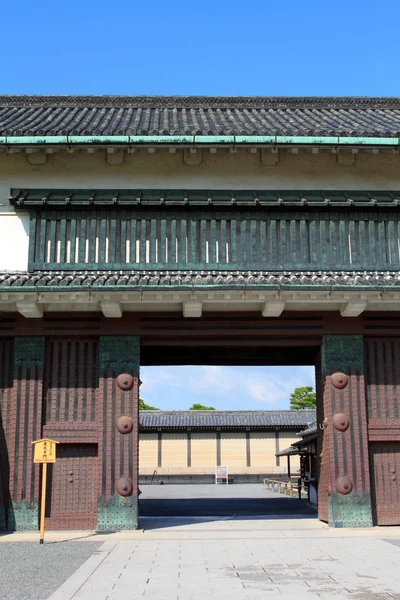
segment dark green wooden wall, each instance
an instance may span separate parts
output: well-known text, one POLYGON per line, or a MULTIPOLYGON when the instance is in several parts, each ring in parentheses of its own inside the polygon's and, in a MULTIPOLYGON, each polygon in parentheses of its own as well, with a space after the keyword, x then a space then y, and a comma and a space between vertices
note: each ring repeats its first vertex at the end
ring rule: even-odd
POLYGON ((47 210, 31 212, 29 270, 58 269, 66 270, 115 269, 207 269, 211 270, 262 269, 383 269, 400 267, 400 253, 399 249, 400 225, 397 210, 378 211, 342 210, 316 210, 310 211, 255 209, 249 210, 204 210, 182 209, 168 210, 122 209, 94 210, 47 210))

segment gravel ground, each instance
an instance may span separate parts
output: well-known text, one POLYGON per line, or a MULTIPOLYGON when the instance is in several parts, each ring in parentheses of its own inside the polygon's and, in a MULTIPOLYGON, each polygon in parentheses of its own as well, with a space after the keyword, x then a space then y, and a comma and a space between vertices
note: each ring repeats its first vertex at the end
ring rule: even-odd
POLYGON ((46 543, 41 546, 37 543, 12 543, 0 544, 0 600, 45 600, 65 581, 102 545, 98 542, 68 542, 46 543))

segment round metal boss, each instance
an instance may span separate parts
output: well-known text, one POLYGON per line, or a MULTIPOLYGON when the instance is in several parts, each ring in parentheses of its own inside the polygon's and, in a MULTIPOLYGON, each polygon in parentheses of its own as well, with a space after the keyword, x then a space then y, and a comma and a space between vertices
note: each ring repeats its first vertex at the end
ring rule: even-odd
POLYGON ((116 483, 116 492, 120 495, 124 497, 127 497, 132 495, 133 491, 133 482, 128 478, 120 478, 116 483))
POLYGON ((350 421, 348 416, 342 413, 337 413, 333 418, 333 425, 335 429, 342 432, 346 431, 349 427, 350 421))
POLYGON ((132 418, 128 416, 122 416, 117 419, 116 423, 116 427, 119 433, 124 434, 128 434, 132 432, 134 423, 133 422, 132 418))
POLYGON ((134 380, 132 376, 132 375, 124 373, 121 374, 116 377, 117 386, 122 390, 127 391, 132 389, 134 384, 134 380))
POLYGON ((350 494, 353 489, 353 483, 351 479, 347 476, 341 476, 343 477, 339 477, 336 481, 336 488, 338 492, 344 495, 350 494))
POLYGON ((331 382, 333 386, 334 387, 338 389, 342 389, 346 387, 348 383, 348 376, 345 374, 341 372, 337 372, 331 375, 331 382))

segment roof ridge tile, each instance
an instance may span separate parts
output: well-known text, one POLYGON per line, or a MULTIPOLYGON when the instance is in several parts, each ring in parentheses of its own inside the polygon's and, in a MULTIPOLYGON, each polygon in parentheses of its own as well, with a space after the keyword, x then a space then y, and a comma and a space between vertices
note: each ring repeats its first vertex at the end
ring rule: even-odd
POLYGON ((144 96, 2 95, 0 99, 0 135, 14 136, 65 135, 161 135, 234 135, 345 136, 396 137, 400 129, 400 97, 327 97, 221 96, 144 96), (304 119, 303 111, 313 111, 312 124, 309 119, 304 119), (328 117, 332 113, 333 126, 328 117))

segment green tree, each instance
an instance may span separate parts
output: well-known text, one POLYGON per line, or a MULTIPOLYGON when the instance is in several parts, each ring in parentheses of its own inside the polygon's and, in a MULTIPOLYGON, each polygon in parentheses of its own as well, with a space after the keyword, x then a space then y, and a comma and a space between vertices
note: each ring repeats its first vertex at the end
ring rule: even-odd
POLYGON ((139 398, 139 410, 160 410, 156 407, 154 407, 145 403, 143 399, 139 398))
POLYGON ((211 406, 206 406, 198 403, 194 403, 189 409, 190 410, 215 410, 215 408, 211 406))
POLYGON ((312 386, 305 386, 303 387, 295 388, 295 390, 291 393, 290 398, 290 410, 311 409, 316 407, 316 394, 313 390, 312 386))

